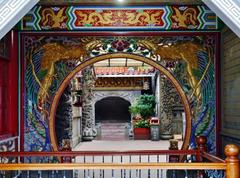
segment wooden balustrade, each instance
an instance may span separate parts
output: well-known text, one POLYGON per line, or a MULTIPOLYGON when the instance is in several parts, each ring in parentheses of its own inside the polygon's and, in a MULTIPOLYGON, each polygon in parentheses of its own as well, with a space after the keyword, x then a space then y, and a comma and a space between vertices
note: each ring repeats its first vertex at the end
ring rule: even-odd
MULTIPOLYGON (((227 164, 225 163, 163 163, 159 162, 161 163, 25 163, 17 164, 19 163, 4 164, 0 164, 0 170, 32 170, 73 170, 104 169, 108 170, 111 169, 157 169, 178 170, 226 170, 227 164)), ((232 178, 236 178, 237 177, 230 177, 232 178)))
MULTIPOLYGON (((203 152, 207 152, 207 138, 204 136, 197 136, 196 139, 197 146, 197 150, 196 161, 199 162, 203 162, 203 158, 202 154, 203 152)), ((203 172, 205 171, 201 170, 198 173, 198 177, 201 178, 203 178, 205 173, 203 172)))
MULTIPOLYGON (((226 157, 225 161, 215 156, 208 153, 207 152, 207 138, 204 136, 197 136, 196 138, 196 142, 198 146, 197 149, 196 159, 198 162, 202 162, 204 157, 205 158, 211 162, 220 163, 225 163, 226 165, 226 178, 240 178, 240 168, 238 156, 239 154, 239 147, 236 145, 231 144, 226 146, 224 150, 226 157)), ((201 171, 199 177, 203 177, 203 175, 201 171)))
POLYGON ((206 147, 207 142, 207 138, 204 136, 198 136, 196 137, 197 149, 197 153, 196 158, 197 162, 202 162, 203 160, 203 158, 201 154, 203 152, 207 152, 207 145, 206 147))
POLYGON ((230 144, 232 145, 227 145, 224 150, 226 157, 226 159, 225 160, 227 165, 226 170, 226 178, 240 178, 239 159, 238 160, 239 151, 239 147, 236 145, 230 144))
POLYGON ((212 162, 224 162, 226 161, 222 159, 210 154, 206 152, 202 152, 201 155, 202 157, 212 162))
POLYGON ((80 163, 16 163, 0 164, 0 171, 19 170, 23 170, 27 171, 34 170, 92 170, 100 169, 98 170, 133 169, 139 170, 144 169, 156 169, 179 170, 201 170, 218 170, 222 170, 226 171, 226 178, 239 178, 239 161, 238 157, 239 151, 239 147, 235 145, 227 145, 225 148, 226 159, 224 160, 205 152, 207 151, 206 144, 206 139, 198 136, 197 140, 198 148, 195 150, 153 150, 131 151, 89 151, 59 152, 0 152, 0 157, 16 157, 20 158, 25 157, 69 157, 73 158, 79 156, 83 156, 85 159, 85 156, 107 156, 111 155, 120 156, 127 156, 142 155, 172 155, 170 154, 179 155, 192 155, 196 156, 197 163, 184 163, 148 162, 143 162, 135 163, 130 161, 130 163, 119 162, 119 163, 111 162, 113 163, 86 163, 88 162, 80 163), (207 159, 212 162, 199 162, 204 160, 207 159))

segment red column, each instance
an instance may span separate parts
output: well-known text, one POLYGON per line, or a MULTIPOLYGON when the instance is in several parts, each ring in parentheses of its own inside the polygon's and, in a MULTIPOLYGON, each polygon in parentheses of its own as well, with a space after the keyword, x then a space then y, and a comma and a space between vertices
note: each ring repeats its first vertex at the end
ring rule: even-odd
POLYGON ((6 99, 7 94, 7 92, 6 94, 8 88, 7 85, 7 79, 8 63, 6 59, 4 59, 0 58, 0 135, 2 135, 6 133, 6 125, 8 109, 7 98, 6 99))
POLYGON ((10 33, 10 40, 11 38, 10 45, 10 58, 8 68, 9 69, 8 72, 8 132, 14 135, 17 135, 18 127, 18 41, 17 32, 16 32, 12 30, 10 33))
MULTIPOLYGON (((10 57, 8 56, 4 56, 1 58, 0 56, 0 126, 0 135, 4 136, 2 135, 8 134, 8 112, 9 114, 8 107, 9 109, 8 104, 8 75, 9 63, 10 57)), ((5 45, 3 46, 8 45, 8 39, 9 35, 4 38, 6 39, 2 39, 4 44, 5 45)), ((8 50, 9 48, 8 49, 9 46, 5 49, 3 50, 8 50)))

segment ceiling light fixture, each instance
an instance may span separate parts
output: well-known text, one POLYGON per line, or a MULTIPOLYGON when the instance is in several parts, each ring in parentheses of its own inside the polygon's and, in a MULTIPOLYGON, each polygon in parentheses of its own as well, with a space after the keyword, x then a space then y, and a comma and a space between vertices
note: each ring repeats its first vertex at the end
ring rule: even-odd
POLYGON ((119 3, 123 3, 125 1, 123 0, 117 0, 119 3))

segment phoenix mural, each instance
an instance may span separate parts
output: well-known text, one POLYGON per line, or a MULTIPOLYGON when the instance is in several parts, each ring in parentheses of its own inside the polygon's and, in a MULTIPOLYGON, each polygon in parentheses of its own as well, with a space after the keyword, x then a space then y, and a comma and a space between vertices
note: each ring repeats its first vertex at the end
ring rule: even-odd
POLYGON ((188 98, 191 106, 192 116, 192 134, 190 147, 195 148, 195 135, 205 135, 209 138, 208 143, 211 152, 215 152, 216 102, 215 67, 216 53, 216 35, 206 34, 194 36, 189 35, 167 36, 108 36, 96 36, 86 37, 79 35, 74 37, 68 36, 32 36, 25 35, 23 44, 25 65, 25 114, 24 119, 25 123, 24 138, 26 151, 48 151, 52 150, 49 132, 49 114, 52 100, 64 78, 77 66, 83 61, 89 58, 105 54, 122 52, 140 55, 158 62, 171 72, 177 79, 180 83, 188 98))

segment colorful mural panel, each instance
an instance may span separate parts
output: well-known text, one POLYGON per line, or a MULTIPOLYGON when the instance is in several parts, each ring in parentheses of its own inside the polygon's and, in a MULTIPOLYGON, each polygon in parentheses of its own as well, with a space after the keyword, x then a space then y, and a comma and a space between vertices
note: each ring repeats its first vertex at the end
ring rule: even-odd
POLYGON ((147 7, 118 7, 120 8, 112 7, 95 7, 73 6, 57 6, 53 7, 43 6, 36 6, 25 16, 21 22, 21 29, 24 30, 95 30, 93 29, 110 30, 112 29, 117 30, 138 30, 142 29, 147 30, 200 30, 217 29, 217 18, 215 14, 205 6, 169 6, 147 7))
POLYGON ((122 52, 144 56, 161 64, 173 74, 177 78, 186 94, 190 103, 193 116, 192 119, 192 134, 190 147, 196 147, 194 139, 196 135, 207 135, 208 139, 209 150, 214 153, 216 145, 215 139, 216 115, 216 92, 215 77, 216 35, 202 33, 202 35, 193 35, 149 36, 116 36, 112 35, 104 36, 97 36, 85 37, 83 33, 76 36, 47 35, 45 36, 30 35, 32 36, 24 35, 23 45, 26 66, 25 75, 25 89, 26 93, 25 98, 25 151, 42 150, 51 150, 51 143, 49 135, 49 113, 52 104, 51 102, 64 78, 77 66, 84 60, 104 54, 122 52))

